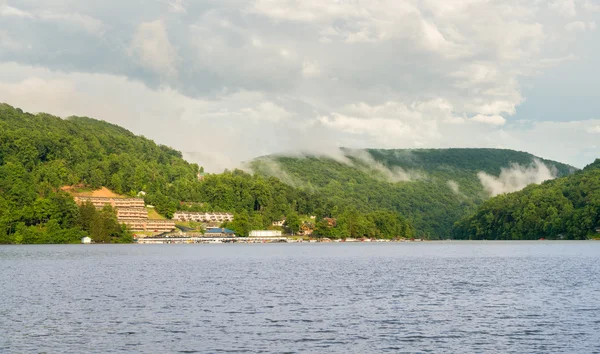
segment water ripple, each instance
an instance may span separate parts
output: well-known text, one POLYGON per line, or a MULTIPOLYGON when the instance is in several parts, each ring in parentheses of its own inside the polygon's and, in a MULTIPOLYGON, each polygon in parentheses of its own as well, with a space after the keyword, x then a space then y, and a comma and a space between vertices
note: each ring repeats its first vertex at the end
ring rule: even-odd
POLYGON ((166 353, 354 353, 386 352, 391 353, 455 352, 464 353, 600 353, 600 308, 593 302, 600 290, 600 243, 588 242, 472 242, 444 242, 440 243, 402 244, 262 245, 258 247, 243 245, 171 245, 147 247, 138 245, 46 246, 0 246, 0 352, 109 353, 113 352, 166 353))

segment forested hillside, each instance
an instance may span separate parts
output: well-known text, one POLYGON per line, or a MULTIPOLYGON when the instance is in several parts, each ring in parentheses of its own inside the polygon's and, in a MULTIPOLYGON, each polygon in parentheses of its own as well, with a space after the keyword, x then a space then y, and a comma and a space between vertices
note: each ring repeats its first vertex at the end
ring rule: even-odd
MULTIPOLYGON (((330 237, 407 237, 446 238, 451 236, 452 225, 469 213, 489 197, 476 174, 481 171, 496 175, 513 163, 530 164, 535 156, 524 153, 506 150, 474 149, 427 150, 346 150, 342 159, 275 157, 262 158, 251 162, 254 174, 238 170, 206 175, 199 182, 197 174, 203 170, 198 165, 187 163, 179 152, 132 133, 115 125, 85 117, 72 117, 64 119, 47 114, 29 114, 5 104, 0 104, 0 243, 56 243, 77 242, 84 235, 91 235, 96 242, 130 242, 131 234, 117 223, 113 209, 97 211, 87 205, 77 207, 71 195, 61 189, 66 186, 92 190, 104 186, 119 194, 131 196, 143 195, 146 203, 156 206, 156 211, 169 218, 176 210, 233 212, 235 221, 228 225, 241 235, 247 235, 250 229, 267 229, 273 221, 285 218, 288 231, 297 231, 302 220, 314 223, 315 235, 330 237)), ((559 175, 571 173, 572 167, 550 161, 543 161, 559 175)))
MULTIPOLYGON (((451 237, 452 225, 490 197, 483 188, 477 173, 482 172, 497 176, 503 168, 508 168, 513 164, 530 165, 536 157, 527 153, 509 150, 489 149, 381 150, 357 150, 343 149, 344 158, 308 157, 268 156, 254 160, 250 165, 258 174, 277 177, 302 189, 313 191, 330 203, 324 210, 328 216, 335 217, 340 210, 334 206, 339 206, 343 209, 350 207, 364 213, 382 209, 395 211, 413 221, 417 235, 433 239, 451 237)), ((558 176, 567 175, 574 170, 571 166, 547 160, 539 159, 549 167, 554 168, 558 176)))
POLYGON ((156 204, 158 209, 164 212, 177 205, 178 199, 190 191, 189 185, 195 180, 198 166, 189 164, 182 159, 180 153, 164 146, 159 146, 120 127, 104 122, 82 117, 72 117, 66 120, 46 114, 29 114, 5 104, 0 104, 0 242, 48 243, 63 242, 76 242, 84 234, 103 234, 101 238, 107 242, 129 239, 125 230, 120 230, 113 217, 114 212, 98 213, 96 222, 86 221, 86 210, 80 210, 70 195, 60 190, 61 186, 81 184, 91 189, 106 186, 119 193, 134 195, 141 190, 148 191, 149 202, 156 204), (104 233, 97 230, 102 226, 104 233))
POLYGON ((541 185, 532 185, 519 192, 501 195, 487 201, 473 214, 456 223, 454 230, 454 237, 461 239, 487 239, 491 240, 536 239, 542 238, 553 239, 584 239, 597 236, 596 228, 600 225, 600 159, 596 162, 570 176, 546 182, 541 185))
MULTIPOLYGON (((95 211, 87 206, 77 206, 71 195, 60 189, 65 186, 76 186, 93 190, 103 186, 123 195, 135 196, 142 191, 147 204, 154 205, 160 214, 169 217, 178 209, 205 211, 225 211, 237 214, 234 226, 242 236, 253 228, 262 229, 285 217, 299 220, 299 215, 312 215, 336 207, 312 191, 295 188, 278 180, 236 170, 207 176, 200 182, 197 175, 201 168, 182 159, 181 153, 109 123, 82 117, 63 119, 47 114, 29 114, 5 104, 0 104, 0 243, 59 243, 78 242, 83 235, 92 235, 97 242, 128 242, 132 236, 118 224, 112 210, 95 211)), ((333 228, 321 231, 331 235, 368 235, 376 237, 410 236, 412 231, 410 223, 400 215, 385 213, 357 214, 349 208, 347 215, 333 228)))

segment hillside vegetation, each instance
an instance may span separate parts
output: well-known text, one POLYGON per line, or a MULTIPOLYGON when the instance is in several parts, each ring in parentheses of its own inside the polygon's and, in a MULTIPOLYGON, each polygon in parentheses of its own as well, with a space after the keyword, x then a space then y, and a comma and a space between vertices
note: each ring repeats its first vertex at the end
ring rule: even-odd
POLYGON ((584 239, 597 236, 596 228, 600 225, 600 159, 596 162, 569 176, 546 182, 541 185, 532 185, 519 192, 501 195, 486 201, 476 212, 456 223, 454 230, 454 237, 462 239, 478 239, 501 240, 546 238, 551 239, 584 239))
MULTIPOLYGON (((506 150, 471 149, 431 150, 344 150, 346 155, 343 159, 317 158, 268 157, 255 160, 250 165, 257 172, 252 174, 239 170, 205 175, 201 182, 197 177, 202 168, 183 159, 181 153, 109 123, 85 117, 72 117, 64 119, 47 114, 29 114, 5 104, 0 104, 0 243, 55 243, 78 242, 83 235, 89 235, 97 242, 130 242, 131 234, 117 222, 114 211, 109 208, 99 211, 87 205, 77 207, 66 186, 85 192, 97 190, 103 187, 119 195, 136 196, 142 191, 146 203, 155 207, 155 217, 170 217, 177 210, 233 212, 236 219, 227 226, 246 236, 251 229, 268 229, 273 221, 286 218, 286 231, 297 232, 302 220, 314 220, 314 235, 329 237, 411 237, 444 238, 451 236, 452 225, 479 206, 488 196, 476 175, 480 170, 496 176, 512 163, 531 164, 534 155, 506 150)), ((543 161, 560 175, 567 175, 573 168, 551 161, 543 161)))
POLYGON ((66 120, 46 114, 29 114, 5 104, 0 104, 0 243, 54 243, 77 242, 83 234, 96 235, 96 241, 112 242, 129 240, 128 233, 116 222, 114 211, 92 212, 76 206, 71 195, 61 190, 62 186, 81 185, 94 189, 105 186, 120 194, 134 195, 141 190, 150 190, 149 201, 165 212, 176 205, 179 197, 190 189, 185 187, 194 181, 199 166, 189 164, 182 159, 180 153, 167 147, 157 145, 150 140, 137 136, 118 126, 84 117, 72 117, 66 120), (173 197, 165 197, 171 188, 175 191, 173 197))
MULTIPOLYGON (((204 211, 226 211, 236 213, 235 226, 243 236, 252 228, 264 229, 274 221, 289 216, 292 221, 295 215, 313 215, 316 209, 328 206, 320 197, 309 191, 295 188, 277 179, 250 174, 237 170, 215 175, 207 175, 201 183, 196 176, 201 168, 182 159, 181 153, 109 123, 84 117, 72 117, 64 119, 47 114, 31 114, 5 104, 0 104, 0 243, 59 243, 78 242, 83 235, 90 235, 97 242, 126 242, 132 239, 127 231, 117 223, 113 210, 94 211, 87 206, 78 207, 64 186, 79 186, 73 189, 93 191, 105 187, 120 195, 135 196, 143 190, 146 203, 154 206, 157 213, 170 218, 177 209, 204 211)), ((328 233, 347 234, 366 234, 383 237, 391 237, 411 230, 410 223, 398 215, 379 214, 363 215, 350 219, 354 214, 349 210, 348 223, 341 221, 334 231, 327 229, 328 233), (380 227, 383 218, 391 218, 390 224, 380 227), (356 220, 364 220, 364 224, 357 224, 356 220)), ((290 225, 292 229, 298 229, 298 225, 290 225)))
POLYGON ((412 220, 417 235, 432 239, 452 237, 452 224, 472 211, 489 197, 478 176, 479 171, 498 176, 504 168, 508 168, 513 164, 530 165, 536 158, 554 170, 558 176, 565 176, 575 170, 571 166, 537 158, 531 154, 509 150, 487 149, 375 150, 358 150, 342 149, 344 157, 333 158, 308 156, 304 157, 269 156, 254 160, 250 165, 257 173, 266 176, 277 176, 288 183, 316 193, 327 201, 323 213, 332 218, 349 207, 363 213, 382 209, 394 211, 412 220))

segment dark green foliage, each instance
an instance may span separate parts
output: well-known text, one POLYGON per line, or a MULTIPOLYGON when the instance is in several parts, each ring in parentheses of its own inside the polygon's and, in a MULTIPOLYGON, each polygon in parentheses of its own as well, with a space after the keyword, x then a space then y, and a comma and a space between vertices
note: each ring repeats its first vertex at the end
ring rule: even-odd
POLYGON ((397 213, 392 211, 382 210, 369 213, 364 213, 360 212, 355 208, 350 207, 339 213, 336 219, 336 225, 333 227, 323 219, 317 220, 316 228, 313 235, 330 238, 344 238, 348 237, 355 238, 383 238, 387 239, 400 238, 414 238, 415 232, 412 223, 397 213))
POLYGON ((596 234, 596 229, 600 223, 600 159, 582 170, 572 175, 544 183, 540 185, 532 185, 519 192, 501 195, 487 201, 473 214, 456 223, 454 230, 454 237, 464 239, 531 239, 546 238, 585 239, 596 234))
MULTIPOLYGON (((532 163, 535 157, 526 153, 507 150, 485 149, 396 150, 372 150, 360 151, 344 149, 348 161, 344 162, 322 157, 308 157, 302 158, 277 156, 258 159, 252 162, 252 168, 259 174, 266 176, 274 175, 304 190, 317 194, 324 201, 315 212, 320 216, 338 217, 348 208, 353 208, 362 218, 367 213, 383 210, 393 211, 412 220, 418 237, 433 239, 451 237, 452 224, 471 212, 488 198, 476 174, 481 171, 496 175, 513 163, 528 165, 532 163), (448 182, 456 183, 460 187, 458 192, 452 190, 448 182)), ((570 166, 542 159, 549 166, 554 166, 560 175, 570 174, 574 169, 570 166)), ((351 227, 358 225, 348 221, 351 227)))
POLYGON ((289 212, 286 218, 285 225, 284 225, 289 231, 292 235, 294 235, 299 231, 301 224, 300 219, 297 213, 295 212, 289 212))
MULTIPOLYGON (((80 184, 94 188, 105 186, 119 193, 134 196, 140 191, 146 191, 147 202, 154 204, 159 212, 169 216, 176 208, 180 200, 194 199, 198 192, 197 174, 199 169, 197 165, 185 162, 179 152, 164 146, 160 146, 145 138, 137 136, 118 126, 88 118, 72 117, 65 120, 46 114, 29 114, 5 104, 0 105, 0 243, 52 243, 79 242, 79 238, 92 228, 83 228, 77 222, 79 212, 71 196, 60 191, 61 186, 80 184), (67 236, 58 237, 59 233, 67 236)), ((114 223, 109 222, 100 227, 110 231, 94 234, 103 242, 123 241, 124 230, 116 230, 114 223)), ((114 211, 105 213, 104 219, 108 221, 108 215, 114 211)))
POLYGON ((106 205, 103 209, 97 210, 94 205, 88 202, 79 206, 78 225, 95 243, 127 243, 132 242, 132 235, 128 231, 125 226, 118 223, 115 212, 110 205, 106 205))
POLYGON ((492 175, 499 175, 502 168, 506 168, 515 163, 522 165, 529 165, 535 158, 549 166, 553 166, 557 169, 559 177, 573 173, 576 169, 571 166, 553 161, 540 158, 525 152, 503 149, 475 148, 452 148, 450 149, 426 149, 394 150, 372 149, 367 150, 375 160, 389 167, 400 166, 406 169, 416 169, 426 171, 463 171, 478 172, 482 171, 492 175))
POLYGON ((102 210, 97 210, 91 205, 82 205, 80 209, 86 209, 85 212, 81 211, 81 215, 86 215, 81 220, 81 225, 82 229, 88 232, 92 240, 97 243, 124 243, 131 242, 131 236, 127 231, 124 225, 119 224, 115 212, 110 205, 106 205, 102 210))

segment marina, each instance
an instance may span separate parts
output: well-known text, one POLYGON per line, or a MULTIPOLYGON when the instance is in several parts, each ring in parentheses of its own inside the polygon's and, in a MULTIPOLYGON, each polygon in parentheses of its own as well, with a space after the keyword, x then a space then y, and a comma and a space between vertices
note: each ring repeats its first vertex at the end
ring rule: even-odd
POLYGON ((139 244, 222 244, 229 243, 252 244, 277 243, 344 243, 348 242, 352 243, 365 242, 419 242, 423 240, 419 239, 370 239, 366 238, 362 239, 355 239, 351 238, 345 239, 336 239, 332 240, 328 238, 308 238, 281 236, 238 237, 214 237, 192 236, 190 237, 178 235, 162 235, 160 236, 135 238, 135 242, 139 244))

